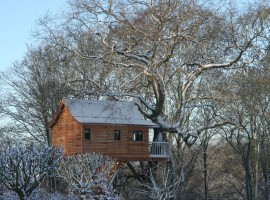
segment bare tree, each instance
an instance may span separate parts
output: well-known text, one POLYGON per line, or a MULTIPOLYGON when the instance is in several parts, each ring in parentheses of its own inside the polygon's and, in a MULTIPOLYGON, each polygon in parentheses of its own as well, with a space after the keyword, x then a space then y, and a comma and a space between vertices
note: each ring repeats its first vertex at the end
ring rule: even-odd
POLYGON ((38 188, 44 178, 48 175, 50 171, 55 170, 57 166, 57 161, 61 158, 62 154, 62 150, 54 148, 47 146, 37 146, 32 144, 25 146, 17 143, 15 146, 5 149, 1 149, 0 154, 0 169, 1 167, 0 176, 0 181, 6 188, 15 192, 21 200, 29 198, 33 191, 38 188))
MULTIPOLYGON (((268 142, 268 132, 266 128, 259 129, 268 126, 266 109, 260 120, 254 110, 259 110, 245 97, 255 97, 243 94, 241 98, 237 96, 239 80, 230 78, 233 73, 230 69, 260 66, 261 59, 267 52, 269 37, 269 5, 258 2, 248 9, 238 10, 221 1, 217 5, 214 1, 142 0, 71 0, 67 12, 62 15, 60 19, 52 20, 47 16, 40 20, 40 32, 35 35, 45 46, 41 45, 41 51, 30 52, 30 56, 16 66, 16 79, 8 78, 7 82, 16 91, 7 102, 10 107, 3 106, 4 112, 21 124, 22 132, 26 130, 39 140, 38 134, 42 136, 42 141, 50 142, 49 131, 46 124, 54 111, 58 102, 65 94, 62 89, 73 96, 86 98, 90 97, 99 98, 104 96, 118 100, 122 99, 136 101, 138 108, 145 117, 160 125, 160 129, 154 132, 154 138, 158 138, 159 132, 163 132, 164 139, 172 142, 174 146, 174 160, 181 168, 175 177, 180 179, 182 171, 186 181, 190 174, 203 174, 193 170, 202 147, 205 151, 204 163, 205 177, 205 199, 208 195, 207 179, 209 166, 207 160, 207 154, 209 142, 209 129, 224 127, 226 138, 233 146, 243 162, 252 161, 252 166, 246 171, 251 171, 259 166, 259 160, 264 168, 264 176, 267 183, 269 175, 268 164, 264 159, 267 155, 268 144, 262 142, 262 136, 268 142), (201 132, 205 135, 203 144, 194 144, 201 132), (265 154, 257 154, 252 157, 248 153, 260 151, 265 148, 265 154), (212 115, 204 123, 202 116, 207 114, 212 115), (213 89, 212 85, 219 86, 217 91, 207 92, 213 89), (56 93, 50 91, 50 87, 56 88, 56 93), (243 107, 247 107, 250 112, 244 112, 243 107), (256 132, 260 129, 264 134, 256 132), (251 131, 255 126, 257 131, 251 131), (246 139, 250 141, 250 152, 249 145, 246 139), (252 122, 247 124, 245 120, 252 122), (187 147, 191 147, 187 153, 187 147)), ((247 191, 259 187, 255 180, 258 176, 254 175, 251 185, 247 191)), ((185 183, 181 182, 179 190, 184 190, 185 183)), ((251 87, 247 80, 247 84, 239 84, 251 87)), ((237 70, 240 74, 247 71, 237 70)), ((256 191, 251 191, 256 196, 256 191)))
MULTIPOLYGON (((63 48, 66 52, 71 52, 79 58, 91 62, 98 62, 99 70, 107 72, 98 74, 91 82, 92 87, 89 93, 103 94, 116 97, 123 97, 136 100, 139 109, 145 117, 160 125, 162 131, 175 133, 182 137, 187 144, 191 145, 196 141, 198 131, 194 130, 184 130, 188 115, 195 111, 194 107, 203 106, 198 100, 208 98, 202 94, 197 94, 194 89, 202 75, 213 69, 231 68, 239 62, 248 61, 248 53, 255 48, 257 39, 262 35, 267 27, 264 21, 268 17, 267 12, 260 12, 260 9, 253 9, 252 14, 248 11, 240 15, 231 9, 220 9, 212 5, 196 1, 161 0, 157 1, 111 0, 98 1, 94 0, 74 0, 69 2, 71 8, 65 17, 64 22, 55 26, 50 21, 42 20, 41 24, 44 32, 37 35, 46 41, 63 48), (101 84, 94 79, 101 75, 106 77, 105 81, 101 84)), ((223 8, 229 6, 222 4, 223 8)), ((198 130, 203 127, 197 127, 198 130)))
POLYGON ((70 86, 65 82, 68 77, 67 72, 63 71, 64 60, 58 51, 58 54, 48 46, 43 47, 41 46, 35 49, 29 49, 24 59, 20 62, 15 63, 13 67, 6 72, 1 74, 2 81, 8 89, 2 97, 2 108, 1 110, 7 119, 6 121, 11 121, 16 129, 19 137, 27 138, 30 135, 32 139, 40 143, 46 142, 50 146, 50 132, 48 125, 61 99, 68 95, 71 90, 70 86))
MULTIPOLYGON (((261 181, 260 159, 269 153, 267 148, 268 144, 267 134, 268 136, 269 121, 267 117, 269 110, 269 96, 268 77, 268 70, 251 66, 243 72, 239 72, 226 77, 227 80, 233 81, 234 85, 230 84, 223 88, 224 89, 219 88, 220 94, 224 100, 223 109, 223 115, 232 122, 232 126, 224 130, 224 136, 233 149, 241 158, 242 165, 245 171, 246 195, 248 199, 260 199, 263 193, 261 189, 262 179, 261 181)), ((267 160, 263 161, 265 170, 267 160)), ((268 177, 264 175, 266 181, 268 177)), ((266 184, 264 188, 267 188, 266 184)))
POLYGON ((270 126, 270 121, 268 116, 269 114, 269 78, 268 80, 269 72, 269 50, 268 48, 267 54, 263 60, 262 65, 263 63, 263 67, 260 71, 260 75, 258 79, 258 83, 260 90, 260 92, 262 92, 261 96, 259 99, 258 103, 261 110, 259 117, 263 127, 264 127, 261 133, 260 150, 260 155, 259 160, 262 172, 264 178, 265 198, 266 199, 270 199, 270 159, 269 155, 270 151, 270 132, 269 134, 270 126))
POLYGON ((81 199, 105 199, 103 200, 110 199, 117 199, 114 194, 111 186, 109 180, 113 175, 114 171, 113 170, 115 164, 114 160, 106 156, 99 154, 90 154, 86 153, 84 154, 76 155, 63 158, 60 163, 60 168, 58 172, 58 176, 63 179, 67 182, 69 186, 69 190, 72 192, 78 192, 81 199))
POLYGON ((178 188, 180 184, 183 180, 179 179, 175 180, 173 177, 174 174, 170 166, 165 162, 166 163, 161 163, 154 168, 150 169, 150 173, 146 175, 149 180, 148 183, 140 184, 136 190, 137 190, 136 194, 142 199, 149 199, 158 200, 173 199, 175 196, 175 192, 178 188))

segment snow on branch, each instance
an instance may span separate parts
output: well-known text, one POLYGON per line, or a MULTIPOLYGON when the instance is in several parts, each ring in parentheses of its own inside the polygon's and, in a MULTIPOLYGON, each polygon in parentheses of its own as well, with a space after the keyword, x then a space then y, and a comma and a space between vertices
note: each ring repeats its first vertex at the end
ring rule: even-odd
POLYGON ((93 154, 86 153, 84 154, 80 154, 63 158, 60 162, 60 170, 58 170, 58 176, 63 179, 69 184, 69 188, 70 192, 75 193, 79 193, 81 199, 89 199, 90 197, 93 199, 110 199, 112 200, 117 199, 115 196, 109 183, 109 179, 113 176, 114 171, 114 167, 117 162, 109 157, 98 154, 93 153, 93 154))
POLYGON ((16 144, 16 145, 7 149, 1 149, 0 154, 0 181, 7 189, 15 192, 21 199, 28 198, 31 194, 40 184, 43 179, 53 170, 57 169, 57 162, 62 156, 62 150, 60 149, 48 146, 39 146, 32 144, 28 145, 16 144))
POLYGON ((174 176, 173 169, 170 167, 159 164, 154 168, 150 170, 149 174, 146 175, 149 181, 146 183, 141 184, 137 191, 137 193, 141 199, 148 199, 155 200, 160 199, 158 200, 165 199, 174 199, 175 195, 175 191, 179 188, 180 184, 184 181, 184 177, 180 177, 175 182, 173 176, 174 176))

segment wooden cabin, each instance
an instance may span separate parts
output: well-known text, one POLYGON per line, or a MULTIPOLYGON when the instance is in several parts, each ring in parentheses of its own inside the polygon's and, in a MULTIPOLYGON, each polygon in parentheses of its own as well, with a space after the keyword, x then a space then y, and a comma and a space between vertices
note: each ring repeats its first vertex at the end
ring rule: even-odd
POLYGON ((64 155, 70 155, 89 152, 90 153, 94 152, 108 155, 121 161, 140 161, 154 159, 169 159, 170 144, 165 142, 159 142, 149 143, 149 129, 152 128, 159 127, 157 125, 147 120, 145 120, 133 102, 107 101, 81 100, 62 100, 57 111, 49 125, 51 129, 51 145, 64 147, 64 155))

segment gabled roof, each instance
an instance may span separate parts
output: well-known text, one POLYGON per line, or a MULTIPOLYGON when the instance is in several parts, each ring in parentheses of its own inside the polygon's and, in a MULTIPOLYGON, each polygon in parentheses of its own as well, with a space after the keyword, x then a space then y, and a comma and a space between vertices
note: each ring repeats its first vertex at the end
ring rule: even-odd
MULTIPOLYGON (((154 123, 147 120, 143 119, 143 115, 139 111, 137 107, 133 102, 111 101, 82 100, 69 100, 65 99, 59 107, 63 106, 63 104, 67 107, 71 114, 79 123, 84 124, 107 124, 130 125, 137 125, 151 127, 158 127, 158 125, 154 123)), ((54 125, 56 121, 61 113, 62 112, 58 111, 49 126, 50 127, 54 125)))

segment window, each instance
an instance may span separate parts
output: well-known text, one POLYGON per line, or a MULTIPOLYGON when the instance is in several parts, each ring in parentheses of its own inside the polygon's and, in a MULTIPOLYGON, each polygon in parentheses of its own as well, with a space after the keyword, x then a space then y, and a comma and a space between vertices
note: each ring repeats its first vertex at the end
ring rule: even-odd
POLYGON ((91 136, 91 134, 90 129, 84 129, 84 139, 86 140, 90 140, 91 136))
POLYGON ((114 130, 114 140, 120 140, 120 130, 114 130))
POLYGON ((143 132, 141 131, 134 131, 133 134, 133 141, 143 141, 143 132))

